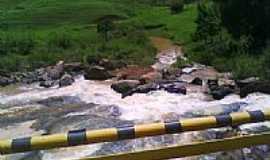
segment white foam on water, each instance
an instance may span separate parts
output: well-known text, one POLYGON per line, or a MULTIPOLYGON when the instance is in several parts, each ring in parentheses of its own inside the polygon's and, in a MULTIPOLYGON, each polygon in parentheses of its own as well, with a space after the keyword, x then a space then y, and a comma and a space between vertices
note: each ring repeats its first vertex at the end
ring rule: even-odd
MULTIPOLYGON (((61 96, 75 96, 81 98, 81 100, 88 103, 92 103, 104 105, 115 105, 119 107, 121 112, 121 120, 132 120, 136 122, 151 122, 161 120, 163 119, 164 115, 172 113, 181 115, 189 111, 202 110, 210 106, 215 106, 240 102, 244 102, 248 104, 245 108, 240 108, 243 110, 247 110, 270 109, 270 95, 260 94, 258 93, 249 95, 246 99, 241 99, 236 95, 230 95, 219 101, 207 101, 203 93, 192 93, 185 95, 168 93, 164 91, 157 91, 146 94, 135 94, 132 96, 122 99, 120 94, 113 91, 110 87, 111 81, 103 82, 89 81, 79 77, 73 85, 62 88, 55 88, 45 89, 33 88, 24 92, 15 95, 0 97, 0 103, 7 104, 14 104, 14 102, 30 102, 32 101, 46 99, 50 97, 61 96)), ((92 145, 80 147, 76 147, 54 151, 42 151, 42 160, 51 160, 55 159, 64 160, 76 159, 90 155, 101 148, 101 145, 92 145)), ((262 124, 244 125, 243 127, 250 129, 255 128, 262 124)), ((75 112, 66 116, 68 116, 85 114, 82 112, 75 112)), ((192 137, 188 138, 192 140, 192 137)))

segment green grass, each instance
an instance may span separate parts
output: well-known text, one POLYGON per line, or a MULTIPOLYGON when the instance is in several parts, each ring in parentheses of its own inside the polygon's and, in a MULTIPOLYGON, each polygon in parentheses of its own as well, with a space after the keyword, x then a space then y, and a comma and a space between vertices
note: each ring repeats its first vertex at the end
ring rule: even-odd
POLYGON ((26 70, 54 63, 59 60, 72 61, 83 61, 86 56, 98 54, 111 59, 121 59, 130 64, 149 65, 154 62, 155 50, 147 37, 154 36, 160 36, 169 38, 176 42, 187 44, 191 41, 190 35, 194 32, 196 26, 194 22, 197 13, 195 4, 186 6, 182 13, 172 16, 168 7, 152 6, 131 0, 50 0, 0 0, 0 30, 11 37, 3 40, 0 36, 0 48, 10 43, 15 45, 16 53, 12 50, 7 54, 1 55, 0 68, 11 71, 26 70), (116 25, 121 29, 127 31, 126 35, 120 35, 112 38, 109 42, 105 43, 96 31, 96 24, 99 19, 107 15, 113 16, 116 21, 116 25), (22 53, 20 48, 24 48, 24 43, 20 42, 28 39, 21 33, 26 33, 33 36, 33 42, 34 47, 29 49, 29 52, 22 53), (162 24, 162 27, 152 28, 148 26, 157 26, 162 24))
POLYGON ((142 10, 139 14, 137 18, 140 22, 146 26, 148 25, 163 24, 166 26, 163 30, 158 29, 151 32, 150 33, 154 35, 161 36, 167 36, 167 37, 179 42, 183 43, 187 43, 191 41, 191 36, 194 32, 196 28, 195 20, 197 13, 196 5, 192 4, 193 5, 186 5, 184 10, 181 14, 171 15, 171 14, 169 9, 165 7, 153 7, 148 9, 142 10))

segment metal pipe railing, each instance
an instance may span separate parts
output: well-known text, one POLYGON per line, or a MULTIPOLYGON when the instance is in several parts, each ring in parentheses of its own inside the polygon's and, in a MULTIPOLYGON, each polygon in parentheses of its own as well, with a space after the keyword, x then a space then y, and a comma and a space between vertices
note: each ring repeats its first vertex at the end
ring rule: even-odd
POLYGON ((270 119, 270 110, 268 111, 253 111, 236 113, 232 113, 228 115, 224 115, 204 117, 198 118, 187 119, 171 122, 164 122, 131 126, 127 127, 112 128, 95 130, 85 130, 87 129, 72 131, 67 132, 69 133, 29 137, 16 139, 4 140, 0 140, 0 154, 6 154, 23 152, 37 150, 41 150, 64 147, 74 146, 81 145, 104 142, 108 142, 129 139, 168 134, 172 134, 184 132, 189 131, 195 131, 212 128, 216 128, 228 126, 237 126, 242 124, 262 122, 270 119))

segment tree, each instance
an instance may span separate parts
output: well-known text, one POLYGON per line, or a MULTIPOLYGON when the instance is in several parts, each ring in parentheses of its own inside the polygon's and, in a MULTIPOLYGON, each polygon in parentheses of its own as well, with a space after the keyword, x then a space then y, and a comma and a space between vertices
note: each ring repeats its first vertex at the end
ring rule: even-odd
POLYGON ((176 14, 182 12, 184 8, 184 1, 182 0, 171 0, 170 2, 170 6, 171 12, 172 14, 176 14))
POLYGON ((265 47, 267 41, 270 37, 270 1, 268 0, 228 0, 224 1, 219 1, 215 2, 219 5, 223 24, 233 36, 237 39, 244 35, 252 38, 252 49, 255 50, 265 47))
POLYGON ((218 9, 216 7, 214 3, 210 3, 200 2, 197 7, 198 9, 198 14, 197 18, 195 22, 197 23, 197 28, 194 37, 196 41, 202 40, 206 41, 213 36, 217 35, 221 30, 221 22, 220 13, 218 9))
POLYGON ((103 19, 98 23, 97 28, 97 32, 100 33, 103 37, 105 41, 109 41, 110 37, 110 33, 114 28, 114 24, 112 20, 108 18, 104 18, 106 19, 103 19))

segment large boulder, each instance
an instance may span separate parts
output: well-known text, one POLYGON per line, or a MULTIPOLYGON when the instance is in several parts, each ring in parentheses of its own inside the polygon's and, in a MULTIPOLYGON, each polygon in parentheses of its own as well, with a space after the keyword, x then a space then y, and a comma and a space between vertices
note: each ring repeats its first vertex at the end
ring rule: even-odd
POLYGON ((211 94, 215 100, 220 100, 227 96, 228 95, 234 93, 234 89, 231 88, 227 86, 218 86, 218 87, 212 90, 211 89, 211 94))
POLYGON ((162 74, 160 72, 154 71, 152 72, 150 72, 141 76, 140 80, 145 83, 157 82, 158 81, 162 80, 162 74))
POLYGON ((191 83, 191 84, 198 85, 202 86, 203 84, 203 80, 201 78, 197 77, 195 78, 194 78, 192 82, 191 83))
POLYGON ((74 78, 70 75, 69 74, 65 74, 64 77, 63 75, 59 82, 59 86, 62 87, 68 86, 73 84, 75 82, 74 78))
POLYGON ((252 93, 259 92, 267 94, 270 94, 270 82, 264 81, 256 81, 258 82, 253 82, 246 85, 241 88, 240 89, 240 97, 243 98, 247 96, 247 95, 252 93))
POLYGON ((132 66, 127 66, 127 67, 119 69, 120 70, 115 71, 116 73, 115 72, 117 79, 122 79, 127 80, 125 79, 132 80, 139 80, 141 76, 154 71, 155 70, 151 67, 132 66))
POLYGON ((241 88, 246 87, 246 86, 251 84, 254 83, 259 82, 260 81, 258 77, 252 77, 245 79, 241 80, 237 80, 236 82, 238 87, 241 88))
POLYGON ((11 80, 9 78, 0 76, 0 86, 2 86, 3 87, 8 85, 11 84, 11 80))
POLYGON ((85 71, 85 75, 84 75, 87 80, 106 80, 113 77, 112 74, 103 67, 99 66, 89 66, 85 71))
POLYGON ((131 90, 139 86, 140 85, 140 81, 136 80, 121 80, 111 85, 111 88, 115 91, 122 94, 125 93, 126 93, 131 90))
POLYGON ((78 62, 72 62, 74 63, 70 63, 64 64, 64 71, 68 73, 79 73, 84 70, 84 67, 82 63, 78 62))
POLYGON ((61 78, 64 73, 64 63, 65 62, 62 61, 58 62, 55 66, 51 66, 46 68, 47 78, 51 79, 52 80, 57 80, 61 78))
POLYGON ((124 98, 130 96, 131 96, 136 93, 147 93, 151 91, 154 91, 160 89, 159 85, 155 83, 148 83, 150 84, 141 85, 136 88, 133 89, 127 92, 122 94, 122 98, 124 98))

